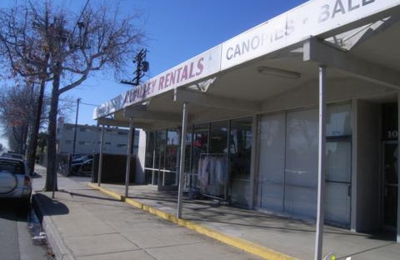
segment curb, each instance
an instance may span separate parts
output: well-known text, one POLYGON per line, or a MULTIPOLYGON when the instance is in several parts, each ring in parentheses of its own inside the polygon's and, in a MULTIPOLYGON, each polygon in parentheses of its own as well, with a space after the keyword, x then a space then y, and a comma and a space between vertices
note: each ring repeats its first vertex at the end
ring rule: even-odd
POLYGON ((57 260, 75 260, 75 258, 70 250, 68 249, 59 233, 52 219, 41 202, 37 197, 35 191, 32 191, 32 200, 33 206, 38 215, 45 233, 46 233, 47 241, 50 245, 53 252, 57 260))
POLYGON ((244 251, 263 258, 271 260, 292 260, 297 259, 290 256, 265 247, 259 245, 249 241, 227 235, 209 228, 192 222, 184 219, 180 219, 175 216, 139 202, 136 200, 128 198, 117 193, 91 183, 88 183, 88 186, 94 189, 96 189, 116 199, 124 202, 134 207, 138 208, 172 222, 179 225, 195 231, 199 233, 244 251))

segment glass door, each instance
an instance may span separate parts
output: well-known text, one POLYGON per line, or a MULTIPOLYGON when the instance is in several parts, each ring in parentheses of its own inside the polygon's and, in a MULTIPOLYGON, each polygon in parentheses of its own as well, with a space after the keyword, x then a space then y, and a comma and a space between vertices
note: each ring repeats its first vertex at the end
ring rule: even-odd
POLYGON ((398 145, 398 141, 386 141, 383 145, 383 168, 384 178, 383 197, 384 213, 383 211, 384 226, 390 229, 395 229, 397 225, 397 210, 398 190, 397 192, 398 186, 397 161, 398 145))

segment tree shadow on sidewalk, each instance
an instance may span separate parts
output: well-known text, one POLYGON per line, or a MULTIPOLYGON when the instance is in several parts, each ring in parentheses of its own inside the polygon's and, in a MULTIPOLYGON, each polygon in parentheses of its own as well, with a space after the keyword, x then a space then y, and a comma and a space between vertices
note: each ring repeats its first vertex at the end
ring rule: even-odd
POLYGON ((32 200, 32 204, 40 221, 41 222, 42 222, 43 216, 64 215, 69 214, 70 211, 66 205, 56 200, 54 200, 45 195, 38 193, 39 194, 34 194, 32 200))

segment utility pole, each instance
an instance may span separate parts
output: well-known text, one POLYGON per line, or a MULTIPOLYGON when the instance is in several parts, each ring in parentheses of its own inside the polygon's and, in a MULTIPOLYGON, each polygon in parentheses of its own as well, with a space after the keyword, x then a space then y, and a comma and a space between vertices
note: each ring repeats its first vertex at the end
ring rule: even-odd
POLYGON ((77 129, 78 119, 79 110, 79 106, 81 99, 82 98, 78 98, 77 101, 76 117, 74 131, 73 145, 73 149, 72 153, 73 155, 75 154, 76 144, 77 129))
POLYGON ((128 84, 131 85, 136 86, 140 85, 140 81, 143 76, 146 74, 143 74, 149 70, 149 62, 146 61, 146 57, 147 51, 146 49, 141 49, 133 61, 133 63, 136 63, 135 78, 132 80, 131 81, 127 80, 121 80, 120 82, 124 84, 128 84))

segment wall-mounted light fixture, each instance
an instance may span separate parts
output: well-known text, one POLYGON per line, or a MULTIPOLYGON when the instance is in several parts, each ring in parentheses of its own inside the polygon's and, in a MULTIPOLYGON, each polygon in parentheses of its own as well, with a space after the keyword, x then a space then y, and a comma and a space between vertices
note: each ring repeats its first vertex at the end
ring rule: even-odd
POLYGON ((293 71, 286 70, 268 67, 263 66, 257 68, 258 73, 265 75, 278 77, 292 79, 298 79, 301 77, 301 73, 293 71))

